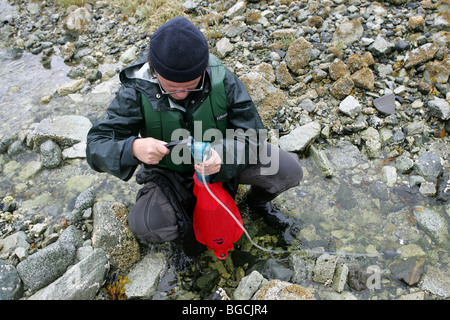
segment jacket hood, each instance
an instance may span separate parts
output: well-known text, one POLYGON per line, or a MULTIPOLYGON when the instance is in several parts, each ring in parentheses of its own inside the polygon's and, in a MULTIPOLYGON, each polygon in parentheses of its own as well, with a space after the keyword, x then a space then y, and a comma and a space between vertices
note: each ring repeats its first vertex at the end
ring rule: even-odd
POLYGON ((146 91, 149 89, 150 83, 157 83, 156 78, 151 75, 150 71, 150 67, 148 63, 147 56, 147 50, 146 52, 141 53, 139 57, 131 64, 126 67, 120 72, 119 77, 121 83, 128 87, 132 87, 141 91, 146 91))

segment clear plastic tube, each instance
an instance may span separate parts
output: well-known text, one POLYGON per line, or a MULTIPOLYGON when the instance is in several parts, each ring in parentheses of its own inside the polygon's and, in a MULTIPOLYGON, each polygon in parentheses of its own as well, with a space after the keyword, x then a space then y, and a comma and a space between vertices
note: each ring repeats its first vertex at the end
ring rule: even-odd
POLYGON ((284 253, 298 253, 321 254, 339 255, 346 256, 356 256, 375 257, 382 256, 384 253, 362 253, 340 252, 334 252, 304 249, 302 250, 276 250, 265 248, 261 246, 254 242, 243 225, 239 221, 234 215, 213 193, 210 189, 206 180, 204 172, 204 168, 202 165, 202 170, 201 174, 203 183, 211 197, 221 205, 234 220, 238 226, 242 229, 246 236, 253 246, 254 246, 261 250, 271 253, 279 254, 284 253))

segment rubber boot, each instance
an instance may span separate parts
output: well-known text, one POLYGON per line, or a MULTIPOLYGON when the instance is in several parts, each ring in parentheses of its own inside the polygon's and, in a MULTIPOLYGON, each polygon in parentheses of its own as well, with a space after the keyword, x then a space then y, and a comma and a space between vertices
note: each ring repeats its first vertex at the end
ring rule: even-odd
POLYGON ((290 225, 290 220, 285 213, 284 213, 276 206, 271 201, 279 195, 270 193, 259 187, 255 186, 251 186, 250 190, 247 193, 246 198, 246 202, 249 206, 250 210, 261 215, 267 224, 273 227, 280 229, 284 229, 290 225))
POLYGON ((290 245, 297 238, 299 230, 301 230, 302 224, 301 220, 289 217, 271 202, 279 194, 272 194, 267 192, 260 187, 252 186, 246 196, 246 202, 250 209, 253 212, 261 215, 266 223, 270 226, 282 231, 283 239, 285 244, 290 245))

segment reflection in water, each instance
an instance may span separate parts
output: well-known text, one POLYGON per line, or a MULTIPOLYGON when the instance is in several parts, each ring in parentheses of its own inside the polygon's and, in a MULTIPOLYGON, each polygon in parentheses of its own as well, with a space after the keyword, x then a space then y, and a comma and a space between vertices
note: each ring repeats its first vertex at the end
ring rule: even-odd
POLYGON ((40 55, 34 55, 25 51, 19 55, 20 59, 13 59, 19 56, 12 54, 11 49, 8 51, 0 51, 0 58, 1 62, 0 73, 0 121, 2 125, 0 130, 0 134, 9 133, 15 133, 20 129, 26 128, 26 126, 49 113, 46 108, 38 101, 46 96, 52 96, 57 88, 63 84, 72 81, 66 74, 71 68, 64 64, 62 58, 56 55, 52 56, 51 69, 46 69, 40 62, 40 55))

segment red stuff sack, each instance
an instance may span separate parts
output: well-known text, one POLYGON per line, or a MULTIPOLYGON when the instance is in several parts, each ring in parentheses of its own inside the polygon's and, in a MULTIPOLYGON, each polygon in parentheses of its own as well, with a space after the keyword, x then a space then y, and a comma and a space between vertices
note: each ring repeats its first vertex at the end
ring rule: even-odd
MULTIPOLYGON (((194 174, 194 194, 197 198, 193 216, 193 227, 197 241, 206 245, 211 251, 211 248, 218 259, 226 259, 229 250, 233 249, 233 244, 239 239, 243 232, 243 230, 223 207, 211 196, 203 183, 198 180, 196 174, 194 174)), ((207 185, 211 191, 234 215, 242 226, 242 220, 236 204, 228 192, 223 189, 221 181, 207 185)))

